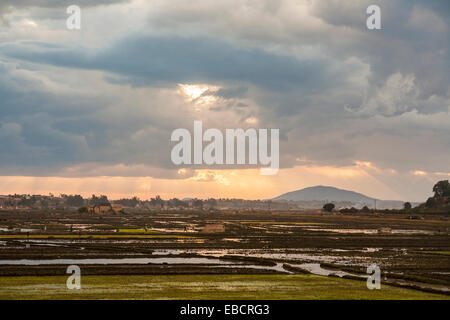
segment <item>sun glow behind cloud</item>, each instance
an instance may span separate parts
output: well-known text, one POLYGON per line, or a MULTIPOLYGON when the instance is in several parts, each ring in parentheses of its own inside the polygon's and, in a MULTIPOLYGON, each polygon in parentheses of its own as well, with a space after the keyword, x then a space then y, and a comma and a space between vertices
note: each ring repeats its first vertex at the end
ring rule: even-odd
MULTIPOLYGON (((315 185, 328 185, 346 189, 355 190, 354 185, 360 186, 357 191, 373 197, 382 199, 397 200, 421 201, 426 198, 411 198, 410 193, 396 193, 386 181, 400 174, 389 169, 376 168, 372 163, 369 167, 365 162, 355 162, 355 165, 339 167, 310 165, 299 165, 292 168, 281 169, 276 176, 261 176, 259 169, 233 169, 219 170, 201 169, 192 171, 184 168, 178 170, 178 179, 161 179, 149 177, 86 177, 82 178, 5 176, 0 178, 0 194, 7 194, 12 190, 18 193, 43 194, 53 193, 80 194, 87 197, 93 194, 105 194, 112 199, 136 196, 142 199, 147 199, 152 196, 159 195, 166 199, 176 197, 180 198, 189 197, 207 198, 212 197, 220 197, 254 199, 266 199, 274 197, 282 193, 315 185)), ((402 189, 406 188, 408 184, 421 182, 424 176, 409 172, 401 176, 407 181, 402 189)))
POLYGON ((202 84, 178 84, 178 85, 183 96, 185 96, 188 102, 194 103, 194 110, 198 111, 202 110, 202 107, 211 105, 217 101, 217 97, 212 94, 207 93, 213 93, 220 89, 219 87, 202 84))
POLYGON ((194 85, 182 84, 178 84, 181 89, 184 95, 187 96, 190 101, 192 101, 198 98, 205 92, 209 89, 207 86, 201 85, 194 85))

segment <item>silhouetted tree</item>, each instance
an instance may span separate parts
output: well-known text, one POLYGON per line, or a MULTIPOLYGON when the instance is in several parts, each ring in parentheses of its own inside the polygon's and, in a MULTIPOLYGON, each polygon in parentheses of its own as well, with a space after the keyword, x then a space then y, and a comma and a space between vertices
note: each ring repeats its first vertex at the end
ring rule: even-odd
POLYGON ((172 198, 174 199, 170 199, 168 203, 169 207, 185 207, 188 205, 185 202, 177 198, 172 198))
POLYGON ((336 206, 332 203, 328 203, 323 206, 323 210, 327 212, 331 212, 335 207, 336 206))
POLYGON ((426 202, 425 205, 426 207, 431 208, 435 206, 436 202, 435 198, 433 197, 429 197, 426 202))
POLYGON ((136 197, 134 197, 130 199, 125 198, 123 199, 113 201, 118 204, 120 204, 126 207, 135 207, 139 204, 140 200, 140 199, 135 196, 136 197))
POLYGON ((357 213, 358 211, 359 210, 354 207, 350 207, 352 208, 344 208, 340 210, 339 211, 339 212, 344 213, 357 213))
POLYGON ((409 202, 405 202, 404 205, 404 210, 410 210, 412 207, 411 203, 409 202))
POLYGON ((98 197, 93 194, 91 198, 90 200, 89 198, 89 204, 94 205, 110 204, 109 203, 109 201, 106 195, 102 195, 99 197, 98 197))
POLYGON ((62 194, 61 196, 64 200, 66 205, 69 206, 75 207, 79 207, 84 205, 84 200, 81 195, 68 195, 62 194))
POLYGON ((449 196, 450 196, 450 184, 448 180, 443 180, 436 183, 433 188, 433 192, 435 193, 435 197, 438 198, 449 196))
POLYGON ((217 206, 217 202, 216 199, 212 198, 210 198, 205 201, 205 202, 208 206, 213 207, 217 206))
POLYGON ((78 210, 79 213, 84 213, 88 212, 88 208, 86 207, 80 207, 78 210))
POLYGON ((155 198, 151 198, 150 200, 150 204, 153 206, 158 206, 158 204, 161 208, 164 204, 164 199, 163 201, 159 195, 158 194, 155 198))
POLYGON ((195 199, 193 202, 193 206, 196 208, 202 209, 203 207, 203 201, 200 199, 195 199))

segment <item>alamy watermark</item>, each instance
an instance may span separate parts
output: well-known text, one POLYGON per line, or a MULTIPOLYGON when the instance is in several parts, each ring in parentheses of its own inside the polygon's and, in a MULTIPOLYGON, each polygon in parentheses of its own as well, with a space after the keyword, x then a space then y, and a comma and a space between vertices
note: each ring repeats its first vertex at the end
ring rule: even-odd
POLYGON ((81 270, 79 266, 75 265, 69 265, 66 271, 67 274, 71 274, 68 278, 66 282, 66 285, 69 290, 72 290, 77 289, 77 290, 81 289, 81 270))
POLYGON ((273 175, 277 173, 279 168, 279 129, 270 129, 270 154, 269 156, 268 133, 268 129, 257 129, 251 128, 244 131, 244 129, 225 129, 225 146, 224 143, 224 134, 219 129, 209 128, 203 132, 203 126, 202 121, 194 121, 194 126, 193 139, 190 131, 183 128, 176 129, 171 133, 171 142, 179 142, 173 148, 171 152, 171 160, 176 165, 203 165, 243 165, 247 164, 252 165, 259 165, 261 175, 273 175), (203 142, 209 142, 204 148, 203 147, 203 142))
POLYGON ((67 7, 66 11, 70 16, 68 17, 66 21, 66 25, 67 29, 72 30, 80 30, 81 28, 81 10, 79 6, 75 5, 70 5, 72 6, 67 7))
POLYGON ((374 29, 380 30, 381 28, 381 10, 379 6, 377 5, 371 5, 367 7, 366 12, 369 15, 366 21, 366 25, 369 30, 376 30, 374 29))
MULTIPOLYGON (((381 10, 379 6, 373 4, 368 6, 366 10, 366 14, 369 15, 366 20, 366 27, 370 30, 381 30, 381 10)), ((76 5, 71 5, 66 8, 66 13, 70 15, 66 21, 66 25, 67 29, 72 30, 81 30, 81 8, 76 5)))
POLYGON ((370 290, 377 289, 377 290, 381 289, 381 272, 380 267, 375 264, 371 264, 373 265, 368 266, 366 272, 369 275, 367 279, 367 288, 370 290))

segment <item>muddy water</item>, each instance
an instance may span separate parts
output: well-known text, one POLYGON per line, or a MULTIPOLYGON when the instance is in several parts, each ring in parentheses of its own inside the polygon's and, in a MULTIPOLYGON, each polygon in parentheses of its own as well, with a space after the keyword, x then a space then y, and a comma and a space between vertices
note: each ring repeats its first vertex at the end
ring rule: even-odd
POLYGON ((5 232, 18 232, 22 233, 29 232, 37 232, 41 230, 37 229, 21 228, 0 228, 0 231, 5 232))
POLYGON ((0 260, 0 265, 24 265, 28 266, 45 265, 106 265, 129 264, 135 265, 138 264, 147 264, 151 263, 156 264, 210 264, 228 268, 239 268, 252 269, 269 270, 284 273, 293 273, 285 270, 282 263, 278 263, 274 266, 265 266, 250 264, 246 264, 243 262, 237 261, 224 261, 219 259, 203 258, 194 257, 190 258, 164 257, 156 257, 154 258, 141 258, 101 259, 58 259, 36 260, 23 259, 19 260, 0 260))
POLYGON ((170 264, 217 264, 222 265, 239 264, 239 263, 227 261, 223 261, 219 259, 199 258, 188 258, 166 257, 159 257, 157 258, 141 258, 99 259, 59 259, 37 260, 22 259, 20 260, 0 260, 0 265, 55 265, 86 264, 91 265, 98 264, 102 265, 125 264, 147 264, 152 263, 157 264, 161 264, 165 263, 170 264))
POLYGON ((191 228, 185 228, 187 229, 181 228, 151 228, 152 231, 155 231, 169 233, 197 233, 198 231, 191 228))
POLYGON ((341 277, 348 275, 353 276, 357 276, 362 278, 362 276, 360 276, 342 271, 330 270, 325 269, 321 267, 319 263, 306 263, 302 264, 298 264, 300 265, 293 264, 294 267, 299 267, 303 269, 308 271, 313 274, 327 276, 331 275, 335 275, 341 277))
MULTIPOLYGON (((258 258, 284 260, 289 263, 293 261, 300 263, 334 263, 344 265, 356 265, 365 266, 370 264, 372 258, 362 254, 366 252, 375 252, 379 250, 379 248, 367 248, 363 250, 352 250, 363 253, 360 255, 343 255, 342 252, 351 250, 333 249, 326 250, 318 249, 312 251, 309 249, 298 249, 294 251, 286 252, 282 249, 274 249, 270 250, 264 249, 197 249, 179 250, 175 249, 169 250, 158 250, 154 251, 154 254, 163 254, 167 252, 174 255, 184 253, 190 253, 219 258, 226 255, 242 256, 254 258, 258 258)), ((379 260, 383 260, 385 258, 378 258, 379 260)))
POLYGON ((52 240, 46 239, 38 239, 16 240, 22 242, 29 242, 39 244, 50 243, 62 245, 67 244, 89 244, 94 242, 97 244, 131 244, 136 243, 136 244, 159 243, 203 243, 207 240, 203 239, 191 238, 184 239, 153 239, 137 240, 133 239, 127 240, 116 240, 106 239, 102 240, 96 239, 95 240, 89 239, 56 239, 52 240))
POLYGON ((274 266, 270 266, 252 265, 224 265, 224 267, 239 268, 262 269, 260 270, 271 270, 283 273, 287 273, 291 274, 292 272, 285 270, 282 263, 278 263, 274 266))
MULTIPOLYGON (((337 229, 317 228, 307 228, 304 230, 312 231, 331 232, 335 233, 348 234, 377 234, 379 233, 377 229, 337 229)), ((391 234, 402 234, 406 235, 411 234, 415 234, 432 235, 436 233, 434 231, 426 230, 420 230, 398 229, 392 229, 390 233, 391 234)))

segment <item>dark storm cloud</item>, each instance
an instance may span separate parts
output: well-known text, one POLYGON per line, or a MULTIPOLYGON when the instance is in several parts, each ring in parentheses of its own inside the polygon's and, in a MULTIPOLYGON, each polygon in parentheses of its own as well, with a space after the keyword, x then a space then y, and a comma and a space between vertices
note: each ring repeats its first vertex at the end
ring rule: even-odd
POLYGON ((75 5, 90 7, 100 5, 116 3, 123 3, 131 0, 79 0, 75 1, 71 0, 2 0, 2 5, 6 7, 6 6, 10 6, 19 8, 28 7, 66 7, 70 5, 77 4, 75 5))
MULTIPOLYGON (((49 92, 43 89, 39 80, 25 77, 20 77, 12 74, 13 69, 0 61, 0 70, 2 74, 0 81, 1 114, 0 119, 0 139, 2 147, 0 152, 1 166, 18 165, 39 166, 43 164, 53 166, 74 161, 79 161, 83 153, 84 143, 82 136, 71 135, 54 127, 53 124, 59 119, 74 117, 80 118, 92 116, 91 108, 87 108, 85 98, 77 99, 73 96, 49 92)), ((14 70, 24 70, 20 68, 14 70)))
MULTIPOLYGON (((8 174, 23 172, 34 174, 88 162, 113 165, 119 163, 150 165, 161 170, 161 175, 169 174, 170 134, 173 129, 181 127, 190 128, 195 117, 220 117, 219 125, 238 126, 249 117, 257 118, 259 127, 281 128, 281 167, 296 165, 298 158, 325 165, 350 165, 356 160, 371 161, 377 166, 404 171, 420 169, 447 172, 450 159, 449 91, 449 1, 379 1, 382 11, 382 30, 368 31, 365 26, 366 8, 372 1, 346 2, 336 1, 314 2, 310 29, 276 16, 282 4, 264 12, 270 20, 254 18, 248 29, 235 27, 234 22, 242 22, 247 16, 224 14, 210 16, 218 11, 214 5, 206 5, 192 16, 189 11, 170 7, 169 13, 176 18, 168 19, 159 10, 151 10, 153 15, 161 14, 160 20, 153 18, 151 28, 158 37, 129 31, 122 40, 101 42, 97 49, 88 48, 72 34, 75 43, 71 46, 40 37, 0 44, 0 59, 17 64, 16 71, 23 65, 30 69, 37 68, 50 73, 66 74, 66 84, 78 90, 69 93, 39 85, 39 80, 14 76, 11 70, 0 63, 0 136, 2 165, 22 165, 21 170, 3 169, 8 174), (204 83, 221 88, 203 93, 215 97, 221 102, 197 114, 170 100, 177 83, 194 84, 204 83), (95 96, 86 95, 81 84, 86 79, 77 72, 99 75, 109 83, 92 83, 99 93, 95 96), (152 94, 144 107, 135 107, 133 97, 148 89, 160 90, 167 95, 155 102, 152 94), (267 22, 274 22, 273 33, 258 33, 267 22), (220 112, 236 115, 230 122, 220 112), (154 23, 165 23, 163 33, 154 23), (132 93, 125 91, 131 86, 132 93)), ((95 175, 95 166, 88 171, 95 175)), ((116 171, 110 168, 108 172, 114 175, 116 171)), ((291 16, 295 10, 286 10, 291 16)), ((97 36, 103 40, 104 33, 97 36)))
POLYGON ((64 67, 101 70, 114 73, 123 77, 114 82, 124 83, 128 82, 138 86, 153 85, 160 83, 192 83, 237 81, 250 83, 276 91, 282 91, 296 89, 304 91, 313 91, 322 90, 335 84, 341 75, 332 72, 328 60, 318 59, 306 59, 302 61, 292 57, 272 54, 260 49, 248 49, 236 47, 228 43, 213 39, 201 38, 194 38, 188 39, 176 37, 132 36, 105 49, 97 50, 74 48, 48 50, 47 44, 21 46, 16 44, 5 44, 0 47, 0 52, 9 57, 57 66, 64 67))
POLYGON ((117 3, 123 3, 131 0, 79 0, 75 1, 71 0, 1 0, 0 5, 0 25, 6 21, 4 15, 11 12, 15 9, 20 9, 33 8, 33 7, 49 9, 62 8, 66 8, 71 5, 77 5, 81 7, 92 7, 117 3))
MULTIPOLYGON (((315 9, 315 13, 329 24, 339 27, 345 27, 362 34, 358 36, 347 35, 345 46, 336 43, 325 44, 334 55, 345 56, 354 55, 369 63, 371 68, 370 88, 369 95, 374 95, 376 90, 385 85, 389 76, 397 72, 401 73, 405 76, 413 73, 415 85, 420 89, 420 99, 426 99, 434 95, 442 96, 448 94, 449 73, 443 70, 450 70, 449 33, 450 9, 450 2, 445 0, 419 1, 411 1, 407 0, 397 1, 382 0, 377 2, 381 9, 381 23, 382 29, 373 31, 365 30, 365 8, 373 2, 365 1, 343 5, 341 1, 332 1, 326 2, 319 2, 315 9)), ((413 105, 403 111, 415 109, 424 112, 431 112, 421 104, 413 105)), ((435 113, 447 109, 446 105, 434 110, 435 113)))
MULTIPOLYGON (((143 106, 125 104, 120 96, 114 92, 103 91, 94 94, 78 87, 72 89, 68 83, 59 84, 55 79, 51 80, 39 77, 41 69, 23 64, 4 62, 0 59, 0 143, 0 175, 60 175, 69 176, 96 175, 95 167, 110 167, 96 174, 109 174, 117 169, 124 174, 139 175, 137 171, 143 174, 162 175, 168 177, 174 173, 166 169, 172 167, 170 160, 170 132, 181 125, 174 119, 165 119, 164 114, 158 115, 157 109, 166 110, 171 106, 169 100, 165 103, 149 101, 143 106), (84 171, 85 167, 74 173, 63 169, 85 163, 96 163, 84 171), (115 168, 115 164, 131 165, 131 169, 115 168), (132 166, 144 164, 152 169, 145 168, 132 166), (150 115, 147 108, 153 111, 150 115)), ((73 75, 78 76, 75 69, 73 75)))
POLYGON ((449 23, 450 15, 450 2, 446 0, 429 0, 425 1, 419 0, 401 0, 402 4, 406 6, 411 5, 419 5, 434 11, 435 12, 445 19, 447 23, 449 23))
POLYGON ((230 88, 222 88, 215 92, 211 92, 210 94, 216 96, 225 98, 229 98, 244 97, 247 92, 248 92, 248 88, 246 87, 232 87, 230 88))

